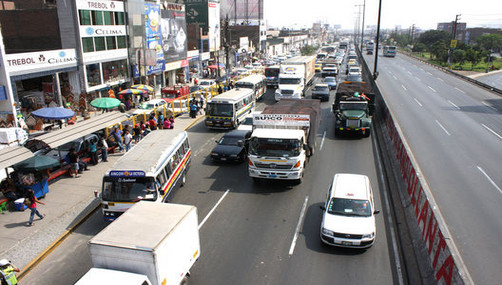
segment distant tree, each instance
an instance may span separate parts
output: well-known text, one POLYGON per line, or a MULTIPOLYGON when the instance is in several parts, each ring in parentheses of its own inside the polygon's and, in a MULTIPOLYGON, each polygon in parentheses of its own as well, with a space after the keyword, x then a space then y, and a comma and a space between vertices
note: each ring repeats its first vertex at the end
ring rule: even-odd
POLYGON ((496 34, 486 34, 479 37, 475 40, 482 48, 488 51, 492 51, 499 50, 502 46, 502 35, 496 34))
POLYGON ((424 50, 425 52, 427 48, 424 43, 418 43, 413 46, 413 50, 411 51, 415 52, 418 52, 422 54, 423 54, 424 50))
POLYGON ((449 42, 451 38, 451 34, 445 31, 433 30, 429 30, 420 35, 417 41, 419 43, 423 43, 427 48, 430 52, 432 45, 438 42, 442 41, 446 43, 446 42, 450 43, 449 42))
POLYGON ((301 54, 305 56, 312 55, 316 53, 317 49, 316 47, 309 45, 305 45, 307 46, 303 46, 300 51, 301 51, 301 54))
POLYGON ((441 40, 432 44, 428 49, 431 54, 440 62, 446 62, 448 57, 448 47, 445 42, 446 41, 441 40))
POLYGON ((471 70, 473 70, 474 66, 481 62, 482 58, 482 52, 479 51, 473 48, 469 48, 465 53, 465 60, 471 63, 471 70))
POLYGON ((406 34, 401 34, 393 32, 393 33, 390 34, 390 38, 389 43, 390 45, 390 42, 394 42, 397 46, 404 47, 411 43, 409 36, 406 34))
POLYGON ((453 62, 458 63, 461 65, 463 65, 466 59, 466 53, 464 50, 460 49, 455 49, 452 54, 452 58, 453 62))

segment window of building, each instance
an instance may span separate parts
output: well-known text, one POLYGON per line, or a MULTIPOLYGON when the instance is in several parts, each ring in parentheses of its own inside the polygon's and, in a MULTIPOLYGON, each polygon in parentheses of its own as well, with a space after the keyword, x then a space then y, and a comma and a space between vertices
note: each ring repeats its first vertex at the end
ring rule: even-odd
POLYGON ((126 36, 117 36, 117 48, 119 49, 123 48, 127 48, 127 40, 126 36))
POLYGON ((94 47, 93 38, 89 37, 90 38, 82 38, 83 53, 84 52, 94 52, 94 47))
POLYGON ((106 11, 103 12, 104 16, 104 21, 105 25, 114 25, 114 12, 106 11))
POLYGON ((101 76, 100 67, 98 63, 94 64, 90 64, 86 66, 87 79, 88 85, 92 87, 93 86, 100 85, 101 83, 101 76))
POLYGON ((116 38, 117 37, 111 36, 107 37, 106 38, 106 49, 109 50, 117 49, 116 38))
POLYGON ((80 25, 91 25, 91 11, 87 10, 79 10, 79 15, 80 25))
POLYGON ((101 51, 106 49, 105 42, 105 37, 96 37, 94 38, 95 46, 95 51, 101 51))
POLYGON ((124 12, 115 12, 115 25, 125 25, 124 14, 124 12))
POLYGON ((103 16, 103 12, 101 11, 92 11, 92 24, 95 25, 103 25, 104 23, 103 16))
POLYGON ((102 63, 103 69, 103 75, 104 83, 109 83, 118 81, 124 79, 128 78, 127 60, 120 60, 116 61, 106 62, 102 63))

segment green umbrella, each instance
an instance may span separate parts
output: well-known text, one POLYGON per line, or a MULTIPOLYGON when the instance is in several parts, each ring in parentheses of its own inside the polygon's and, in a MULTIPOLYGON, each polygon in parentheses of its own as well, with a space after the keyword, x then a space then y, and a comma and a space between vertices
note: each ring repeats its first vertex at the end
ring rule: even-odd
POLYGON ((132 89, 143 90, 143 91, 152 92, 154 91, 154 88, 150 86, 142 84, 139 84, 131 86, 132 89))
POLYGON ((111 109, 116 107, 120 105, 121 103, 121 101, 115 98, 103 97, 105 98, 97 98, 90 102, 91 106, 102 109, 111 109))
POLYGON ((17 170, 32 171, 37 171, 59 166, 59 161, 53 158, 46 156, 40 155, 42 156, 35 156, 27 159, 14 165, 13 164, 13 168, 17 170))

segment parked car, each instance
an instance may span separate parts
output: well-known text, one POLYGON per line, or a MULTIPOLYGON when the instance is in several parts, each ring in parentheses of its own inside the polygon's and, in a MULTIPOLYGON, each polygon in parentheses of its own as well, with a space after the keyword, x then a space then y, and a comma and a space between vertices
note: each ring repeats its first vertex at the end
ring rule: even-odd
POLYGON ((207 88, 215 84, 215 80, 209 79, 200 79, 198 83, 201 87, 202 88, 207 88))
POLYGON ((317 84, 313 87, 312 92, 312 99, 319 99, 322 101, 328 101, 330 96, 330 87, 327 85, 329 84, 320 83, 322 84, 317 84))
POLYGON ((167 103, 166 102, 166 101, 162 99, 154 99, 150 100, 141 104, 140 107, 133 112, 133 115, 136 115, 146 113, 150 114, 154 109, 167 103))
POLYGON ((247 139, 251 136, 251 131, 247 130, 234 130, 225 134, 220 140, 216 141, 217 144, 215 148, 211 151, 210 155, 213 161, 232 161, 241 163, 245 161, 247 156, 247 139))
POLYGON ((70 151, 71 148, 75 148, 75 151, 81 155, 85 155, 92 141, 95 140, 99 143, 99 138, 97 134, 92 133, 57 147, 51 150, 44 155, 58 160, 63 162, 63 165, 68 163, 64 160, 70 151))
POLYGON ((329 86, 330 90, 336 89, 337 84, 336 79, 335 77, 331 77, 327 76, 329 77, 325 77, 323 83, 327 84, 329 86))
POLYGON ((376 235, 376 229, 375 214, 380 213, 375 209, 372 188, 368 177, 364 175, 343 173, 345 174, 335 174, 330 187, 327 193, 327 199, 324 205, 321 206, 323 213, 320 233, 321 241, 329 245, 341 247, 354 248, 366 248, 370 247, 374 244, 376 235))

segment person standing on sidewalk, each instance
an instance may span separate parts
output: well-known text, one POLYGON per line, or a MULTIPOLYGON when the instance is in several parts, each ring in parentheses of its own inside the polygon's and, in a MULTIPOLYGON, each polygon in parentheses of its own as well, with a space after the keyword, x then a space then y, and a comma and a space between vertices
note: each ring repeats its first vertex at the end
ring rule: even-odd
POLYGON ((108 145, 105 136, 101 136, 100 141, 101 139, 101 146, 102 160, 103 162, 107 162, 108 152, 108 145))
POLYGON ((69 152, 68 157, 70 165, 70 169, 69 170, 70 176, 78 177, 79 163, 79 157, 77 153, 76 152, 74 147, 72 147, 69 152))
POLYGON ((97 145, 97 139, 93 139, 90 143, 89 148, 89 150, 91 162, 93 165, 97 165, 98 163, 97 145))
POLYGON ((124 136, 125 149, 127 153, 130 150, 132 141, 132 136, 129 131, 130 130, 126 130, 124 136))
POLYGON ((15 274, 16 272, 20 272, 20 270, 8 260, 7 259, 4 259, 0 260, 0 280, 2 280, 1 284, 3 285, 5 280, 5 284, 12 285, 16 285, 17 283, 17 278, 15 274))
POLYGON ((26 203, 28 207, 31 210, 30 214, 30 218, 28 224, 28 226, 32 226, 33 224, 34 215, 36 214, 40 219, 43 219, 45 215, 42 215, 37 209, 37 202, 43 205, 45 205, 46 204, 42 202, 37 199, 32 189, 29 189, 28 192, 28 196, 24 199, 29 201, 26 203))
POLYGON ((113 132, 113 134, 114 138, 120 149, 119 150, 119 151, 123 151, 124 149, 124 147, 122 139, 122 131, 120 130, 116 127, 113 132))

